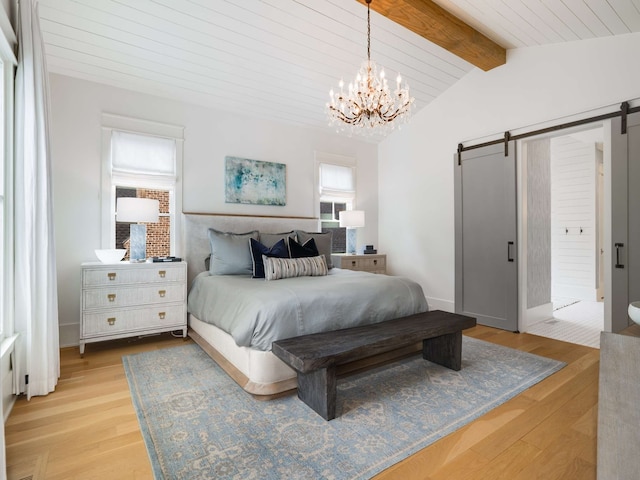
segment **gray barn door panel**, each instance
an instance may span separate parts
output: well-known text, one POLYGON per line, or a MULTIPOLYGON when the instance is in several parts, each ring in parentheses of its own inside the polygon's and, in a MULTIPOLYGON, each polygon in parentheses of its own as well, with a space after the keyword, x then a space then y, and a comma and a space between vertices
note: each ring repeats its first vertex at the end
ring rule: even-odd
POLYGON ((515 143, 511 142, 509 146, 509 156, 504 156, 504 144, 494 145, 463 152, 461 165, 455 164, 455 260, 456 264, 455 287, 455 312, 476 317, 478 323, 511 331, 518 331, 518 286, 516 182, 515 143))
POLYGON ((611 122, 611 220, 612 248, 610 253, 612 286, 611 298, 612 320, 612 331, 617 332, 625 328, 631 323, 627 314, 628 303, 632 301, 640 301, 640 187, 640 117, 640 113, 627 116, 627 134, 621 134, 621 117, 614 118, 611 122))

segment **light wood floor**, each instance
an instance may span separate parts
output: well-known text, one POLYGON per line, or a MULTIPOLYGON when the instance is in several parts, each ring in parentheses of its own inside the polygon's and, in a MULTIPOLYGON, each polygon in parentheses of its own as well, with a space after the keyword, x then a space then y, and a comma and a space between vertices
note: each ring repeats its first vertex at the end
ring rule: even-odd
MULTIPOLYGON (((596 478, 596 440, 599 350, 526 334, 515 334, 481 326, 465 331, 466 335, 567 362, 567 367, 478 419, 379 475, 378 479, 420 479, 441 480, 504 479, 587 480, 596 478)), ((62 373, 56 391, 48 396, 33 398, 29 403, 23 398, 18 400, 6 425, 8 479, 153 479, 150 465, 132 404, 121 360, 122 355, 183 344, 185 340, 163 335, 136 341, 119 341, 88 345, 84 358, 80 358, 77 348, 61 349, 62 373)))

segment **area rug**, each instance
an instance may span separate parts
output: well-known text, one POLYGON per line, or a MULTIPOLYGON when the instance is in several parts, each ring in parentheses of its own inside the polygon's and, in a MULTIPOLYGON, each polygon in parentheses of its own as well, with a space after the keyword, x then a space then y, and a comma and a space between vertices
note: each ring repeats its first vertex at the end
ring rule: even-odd
POLYGON ((336 419, 327 422, 293 395, 271 401, 258 401, 244 391, 197 345, 192 344, 122 357, 135 408, 156 479, 367 479, 461 427, 562 368, 564 363, 463 336, 463 368, 457 372, 424 360, 417 356, 338 380, 336 419))

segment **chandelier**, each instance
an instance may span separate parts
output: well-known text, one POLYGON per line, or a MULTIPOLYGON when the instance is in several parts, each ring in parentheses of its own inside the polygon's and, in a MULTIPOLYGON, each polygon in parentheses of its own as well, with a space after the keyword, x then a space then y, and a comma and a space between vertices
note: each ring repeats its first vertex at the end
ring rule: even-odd
POLYGON ((376 63, 371 60, 370 49, 370 4, 372 0, 366 0, 367 6, 367 59, 362 64, 355 80, 348 85, 348 92, 344 92, 344 80, 339 81, 339 92, 330 91, 330 101, 327 105, 330 125, 337 127, 338 131, 345 131, 351 133, 385 133, 394 128, 394 120, 405 122, 408 120, 412 104, 414 100, 409 93, 409 88, 407 82, 402 86, 402 79, 399 74, 396 79, 396 89, 391 92, 383 69, 378 75, 376 63))

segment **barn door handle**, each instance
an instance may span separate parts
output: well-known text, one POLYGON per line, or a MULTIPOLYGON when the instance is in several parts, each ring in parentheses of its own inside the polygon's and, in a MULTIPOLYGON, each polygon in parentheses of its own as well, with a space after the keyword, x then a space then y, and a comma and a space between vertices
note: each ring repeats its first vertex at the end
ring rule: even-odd
POLYGON ((615 268, 620 268, 620 269, 624 268, 624 265, 620 263, 620 249, 625 246, 624 245, 623 243, 616 243, 614 244, 616 251, 616 261, 615 268))
POLYGON ((507 252, 508 262, 513 262, 514 260, 512 256, 511 255, 511 248, 514 244, 514 242, 512 241, 508 241, 508 247, 507 252))

